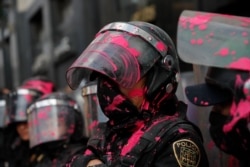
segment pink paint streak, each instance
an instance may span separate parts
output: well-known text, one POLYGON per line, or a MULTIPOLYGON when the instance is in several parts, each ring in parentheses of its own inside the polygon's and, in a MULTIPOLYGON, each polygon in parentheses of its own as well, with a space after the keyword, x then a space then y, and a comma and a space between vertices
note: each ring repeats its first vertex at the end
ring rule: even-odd
POLYGON ((196 103, 198 99, 197 97, 194 97, 194 102, 196 103))
POLYGON ((110 111, 114 111, 117 107, 116 106, 120 104, 124 101, 124 99, 121 95, 117 95, 113 100, 111 104, 105 108, 105 110, 110 111))
POLYGON ((242 99, 237 105, 234 101, 231 107, 230 112, 233 117, 233 119, 228 123, 224 125, 223 130, 226 133, 232 130, 232 129, 235 125, 240 119, 249 119, 250 115, 250 102, 247 100, 242 99))
POLYGON ((135 146, 138 142, 140 139, 140 138, 144 133, 143 131, 139 130, 137 131, 135 131, 137 132, 133 134, 133 137, 132 135, 128 141, 128 144, 123 147, 121 151, 121 155, 123 155, 123 156, 127 154, 131 149, 135 147, 135 146))
POLYGON ((130 48, 128 49, 131 54, 135 57, 138 57, 140 54, 140 52, 134 48, 130 48))
POLYGON ((95 120, 89 125, 88 129, 90 129, 90 130, 95 128, 98 124, 99 122, 95 120))

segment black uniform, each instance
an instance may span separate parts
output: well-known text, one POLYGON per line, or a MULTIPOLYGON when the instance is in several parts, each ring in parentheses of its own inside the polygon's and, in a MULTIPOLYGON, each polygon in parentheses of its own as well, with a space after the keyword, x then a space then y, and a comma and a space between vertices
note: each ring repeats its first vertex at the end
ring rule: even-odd
POLYGON ((209 120, 211 124, 210 128, 210 132, 211 136, 217 147, 224 151, 225 152, 234 156, 240 161, 240 167, 249 167, 250 165, 249 156, 250 158, 250 149, 249 151, 250 145, 250 132, 248 128, 248 124, 247 120, 240 120, 234 127, 230 132, 226 133, 223 132, 223 127, 230 119, 230 117, 215 112, 211 112, 209 120))
POLYGON ((1 152, 4 160, 3 165, 5 167, 28 167, 29 165, 29 155, 30 157, 29 142, 27 141, 23 141, 18 135, 15 129, 15 125, 11 125, 5 129, 4 136, 4 145, 2 150, 1 148, 1 152))
POLYGON ((55 148, 48 148, 38 149, 35 151, 33 153, 30 158, 30 166, 33 167, 63 167, 68 162, 75 156, 82 153, 85 148, 86 143, 82 142, 84 143, 74 144, 64 144, 59 147, 55 148))
POLYGON ((180 166, 187 167, 198 166, 202 167, 209 166, 205 151, 202 144, 202 138, 199 129, 185 118, 186 111, 183 103, 179 102, 179 109, 178 114, 170 116, 166 115, 157 116, 150 121, 144 123, 137 127, 126 129, 127 128, 115 129, 104 124, 100 124, 96 131, 98 131, 88 142, 88 148, 84 153, 73 160, 69 166, 74 167, 79 167, 86 166, 89 159, 99 158, 108 166, 116 167, 121 166, 128 166, 132 165, 140 167, 154 166, 157 167, 163 167, 167 165, 172 166, 180 166))

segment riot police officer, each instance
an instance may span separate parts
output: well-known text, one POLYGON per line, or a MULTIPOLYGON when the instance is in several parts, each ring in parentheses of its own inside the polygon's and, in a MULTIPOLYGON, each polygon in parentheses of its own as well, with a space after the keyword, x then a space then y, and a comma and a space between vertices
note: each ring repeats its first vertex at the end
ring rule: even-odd
POLYGON ((26 111, 29 105, 40 97, 49 93, 55 91, 55 87, 54 83, 47 78, 42 76, 36 76, 27 79, 15 90, 10 93, 7 99, 7 103, 8 123, 7 130, 8 134, 6 134, 6 149, 5 151, 8 158, 8 166, 12 167, 13 166, 25 167, 29 166, 30 149, 29 148, 29 129, 27 121, 27 116, 26 111))
POLYGON ((30 148, 32 149, 31 162, 31 166, 38 167, 62 167, 76 155, 82 153, 84 148, 86 144, 87 138, 83 136, 84 129, 84 125, 83 118, 81 111, 75 100, 68 95, 62 92, 56 92, 42 97, 31 105, 28 109, 28 117, 30 140, 30 148))
POLYGON ((82 155, 74 159, 69 166, 122 166, 180 166, 184 167, 189 166, 208 166, 208 161, 203 147, 202 140, 199 129, 186 119, 186 105, 182 102, 178 100, 175 94, 178 83, 179 75, 179 67, 177 55, 174 45, 168 34, 158 27, 152 24, 144 22, 113 22, 105 26, 99 31, 94 39, 67 71, 67 80, 71 88, 76 88, 83 79, 88 83, 97 79, 97 94, 99 103, 103 112, 108 118, 108 122, 98 124, 95 128, 96 131, 88 142, 87 148, 82 155))
POLYGON ((188 63, 198 66, 202 65, 207 68, 207 72, 205 76, 205 83, 188 86, 184 89, 189 101, 198 106, 211 106, 212 110, 209 114, 210 129, 210 134, 217 147, 223 151, 236 157, 240 160, 240 166, 249 167, 250 163, 249 159, 250 155, 250 133, 249 129, 250 103, 250 56, 249 37, 250 31, 249 18, 215 13, 211 13, 196 11, 185 11, 180 15, 177 37, 178 47, 178 51, 181 59, 188 63), (196 39, 202 43, 196 43, 196 39))

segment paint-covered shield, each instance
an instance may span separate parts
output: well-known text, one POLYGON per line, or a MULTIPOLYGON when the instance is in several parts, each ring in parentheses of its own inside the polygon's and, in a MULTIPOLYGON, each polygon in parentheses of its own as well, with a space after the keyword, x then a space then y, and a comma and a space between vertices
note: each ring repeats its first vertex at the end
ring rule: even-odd
POLYGON ((237 69, 244 70, 250 70, 250 18, 244 17, 211 13, 196 11, 185 10, 181 14, 179 18, 177 34, 177 49, 180 57, 183 61, 194 64, 204 65, 217 67, 237 69))
POLYGON ((115 22, 107 25, 102 29, 99 32, 96 37, 71 66, 67 71, 67 80, 71 88, 75 89, 84 78, 88 80, 88 75, 91 71, 95 71, 99 73, 107 76, 120 85, 126 88, 132 87, 135 83, 139 81, 144 75, 155 63, 162 55, 166 55, 168 49, 165 43, 154 35, 152 35, 146 31, 139 27, 132 24, 120 22, 115 22))
POLYGON ((28 120, 30 139, 30 147, 32 148, 39 145, 50 142, 64 140, 68 139, 74 132, 76 127, 75 127, 74 108, 77 109, 77 106, 73 100, 71 103, 63 100, 53 99, 46 99, 44 100, 39 100, 35 102, 29 107, 27 112, 28 114, 28 120))

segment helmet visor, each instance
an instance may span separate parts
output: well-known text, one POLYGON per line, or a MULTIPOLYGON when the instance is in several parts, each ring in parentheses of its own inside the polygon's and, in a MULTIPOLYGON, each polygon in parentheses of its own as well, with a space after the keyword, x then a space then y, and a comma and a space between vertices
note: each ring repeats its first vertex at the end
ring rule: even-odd
POLYGON ((100 107, 97 95, 97 86, 96 82, 93 82, 89 83, 82 88, 83 107, 83 112, 85 117, 86 129, 85 129, 87 134, 85 135, 90 136, 91 136, 93 132, 93 128, 97 125, 97 122, 104 122, 108 121, 108 118, 105 116, 100 107))
POLYGON ((55 141, 67 139, 73 134, 75 127, 75 123, 74 114, 71 112, 74 112, 72 107, 67 103, 65 101, 53 99, 47 99, 45 100, 39 101, 30 106, 28 110, 28 119, 30 138, 30 148, 45 143, 53 141, 55 141))
POLYGON ((118 23, 117 29, 112 29, 112 26, 100 32, 97 36, 74 63, 71 66, 67 71, 67 82, 71 88, 76 89, 83 78, 87 80, 91 71, 95 71, 99 73, 107 76, 114 81, 120 85, 126 88, 130 88, 143 77, 146 72, 150 69, 161 56, 167 52, 167 48, 164 43, 141 29, 139 31, 138 27, 128 24, 124 23, 124 28, 120 28, 118 23), (142 34, 138 33, 132 32, 132 29, 138 29, 138 32, 143 32, 142 34), (147 41, 147 35, 150 38, 147 41))
POLYGON ((8 105, 9 123, 23 122, 27 121, 27 109, 31 103, 35 100, 40 96, 38 92, 26 89, 18 89, 18 90, 10 95, 8 101, 8 105))

